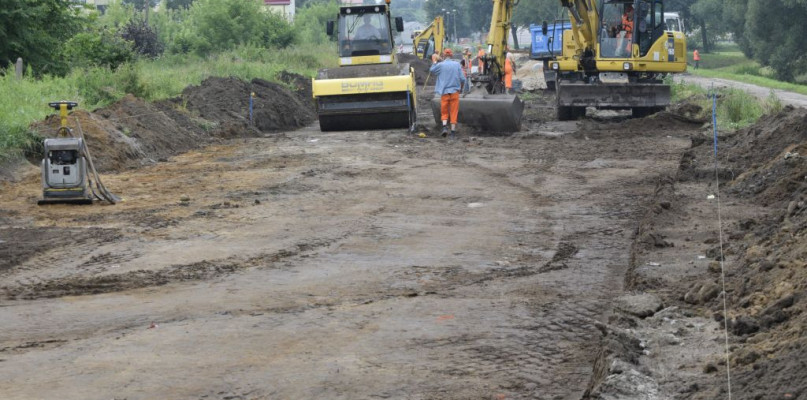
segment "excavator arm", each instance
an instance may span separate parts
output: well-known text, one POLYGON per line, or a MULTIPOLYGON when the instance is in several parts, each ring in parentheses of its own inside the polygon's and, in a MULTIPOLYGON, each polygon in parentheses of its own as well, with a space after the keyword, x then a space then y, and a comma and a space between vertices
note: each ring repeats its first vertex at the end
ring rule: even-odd
POLYGON ((494 0, 490 27, 487 40, 487 55, 483 58, 485 68, 477 77, 476 82, 482 82, 490 93, 499 93, 503 92, 503 88, 500 83, 504 74, 504 61, 506 53, 508 36, 510 32, 513 9, 518 2, 517 0, 494 0))
POLYGON ((413 43, 417 57, 423 59, 428 59, 430 54, 434 52, 442 53, 443 49, 443 45, 445 38, 445 30, 442 16, 437 16, 431 24, 424 30, 413 38, 413 43), (430 40, 434 40, 433 49, 429 48, 430 40))
MULTIPOLYGON (((490 28, 487 40, 487 46, 488 54, 483 57, 484 69, 470 78, 474 87, 470 94, 465 95, 460 99, 459 123, 471 126, 491 132, 514 132, 520 130, 524 104, 516 95, 506 93, 503 81, 505 56, 506 55, 508 35, 510 31, 513 9, 517 4, 519 0, 494 0, 490 28)), ((439 96, 435 96, 432 101, 432 108, 435 121, 439 126, 441 118, 440 101, 439 96)))

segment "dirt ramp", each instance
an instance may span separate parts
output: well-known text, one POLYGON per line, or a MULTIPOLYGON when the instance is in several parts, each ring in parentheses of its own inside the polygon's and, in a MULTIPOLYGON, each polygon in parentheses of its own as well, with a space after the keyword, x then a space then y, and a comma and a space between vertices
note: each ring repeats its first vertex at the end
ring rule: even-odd
MULTIPOLYGON (((255 93, 253 104, 253 118, 255 127, 261 131, 268 132, 300 128, 314 121, 313 103, 304 101, 303 96, 280 84, 260 79, 254 79, 249 83, 236 78, 211 77, 202 82, 199 86, 190 86, 183 91, 182 97, 186 102, 188 109, 198 113, 201 118, 224 125, 241 125, 245 127, 249 125, 249 111, 250 93, 255 93)), ((300 92, 305 93, 304 85, 291 74, 285 75, 294 82, 300 92)))
MULTIPOLYGON (((414 68, 415 72, 416 83, 419 85, 423 85, 425 83, 429 73, 429 69, 431 65, 429 61, 421 59, 419 59, 415 54, 399 53, 397 55, 399 63, 409 63, 410 66, 414 68)), ((434 79, 433 77, 430 79, 434 79)))

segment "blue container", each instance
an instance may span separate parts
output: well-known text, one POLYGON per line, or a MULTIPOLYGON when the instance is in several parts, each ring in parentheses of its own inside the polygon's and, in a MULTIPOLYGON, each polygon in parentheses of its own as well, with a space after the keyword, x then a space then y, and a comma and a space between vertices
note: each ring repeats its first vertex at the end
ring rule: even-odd
POLYGON ((531 45, 530 58, 533 59, 544 60, 553 59, 561 54, 562 48, 562 39, 563 31, 571 29, 571 23, 558 21, 553 23, 548 23, 547 35, 542 34, 542 26, 534 24, 530 25, 530 31, 532 43, 531 45))

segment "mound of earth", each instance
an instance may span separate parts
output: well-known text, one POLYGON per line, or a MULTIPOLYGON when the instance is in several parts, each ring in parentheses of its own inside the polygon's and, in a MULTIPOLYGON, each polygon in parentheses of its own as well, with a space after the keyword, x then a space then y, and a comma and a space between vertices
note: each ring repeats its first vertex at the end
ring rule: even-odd
MULTIPOLYGON (((70 114, 69 125, 83 133, 97 169, 101 172, 117 171, 163 160, 173 155, 187 151, 221 137, 255 135, 259 133, 300 128, 314 121, 316 117, 311 99, 311 79, 297 74, 284 71, 277 76, 281 84, 258 79, 247 82, 232 78, 209 78, 199 85, 186 88, 181 97, 153 103, 149 103, 130 95, 111 105, 91 112, 76 110, 70 114), (253 115, 255 123, 254 127, 249 126, 249 93, 255 93, 253 115)), ((59 125, 59 117, 54 114, 30 127, 44 137, 51 137, 59 125)), ((29 160, 37 166, 41 158, 41 154, 32 154, 29 160)))
MULTIPOLYGON (((417 85, 423 85, 426 81, 429 74, 429 70, 431 63, 426 60, 420 59, 414 54, 402 53, 398 53, 397 55, 399 63, 409 63, 412 68, 413 66, 415 73, 415 77, 417 85)), ((429 79, 432 80, 433 85, 433 77, 429 79)))
MULTIPOLYGON (((725 320, 729 331, 731 376, 736 399, 804 399, 807 392, 807 249, 807 109, 786 108, 782 112, 764 117, 752 126, 731 133, 721 132, 718 142, 719 173, 724 214, 722 218, 724 233, 718 248, 718 232, 712 227, 714 206, 692 191, 714 192, 714 148, 709 129, 693 137, 693 146, 682 156, 677 185, 671 183, 656 191, 661 202, 648 210, 649 222, 641 226, 636 241, 644 260, 667 259, 670 271, 679 264, 675 278, 654 279, 653 267, 642 266, 639 274, 625 279, 633 290, 647 289, 669 294, 665 302, 686 310, 683 315, 710 316, 722 327, 725 320), (710 263, 699 268, 694 260, 681 264, 675 262, 674 248, 689 259, 700 252, 710 263), (728 319, 724 319, 719 273, 725 269, 728 319)), ((680 399, 703 399, 718 398, 725 393, 725 373, 714 373, 724 369, 725 360, 719 350, 709 363, 703 366, 703 374, 681 392, 680 399)))
MULTIPOLYGON (((720 178, 729 184, 728 191, 741 197, 753 199, 763 205, 787 206, 791 201, 797 201, 807 182, 804 178, 807 174, 807 109, 788 107, 778 113, 761 118, 756 124, 729 134, 721 134, 718 139, 720 178)), ((695 146, 684 155, 681 168, 682 179, 698 179, 714 175, 712 135, 693 139, 695 146)))
MULTIPOLYGON (((182 98, 186 103, 188 109, 197 113, 201 118, 225 125, 233 124, 245 127, 249 125, 249 112, 250 94, 254 92, 253 107, 253 119, 255 127, 261 131, 268 132, 300 128, 314 121, 316 117, 312 101, 305 101, 302 95, 291 91, 286 86, 261 79, 254 79, 249 83, 236 78, 210 77, 197 86, 190 86, 183 91, 182 98)), ((301 84, 296 90, 305 92, 301 84)))

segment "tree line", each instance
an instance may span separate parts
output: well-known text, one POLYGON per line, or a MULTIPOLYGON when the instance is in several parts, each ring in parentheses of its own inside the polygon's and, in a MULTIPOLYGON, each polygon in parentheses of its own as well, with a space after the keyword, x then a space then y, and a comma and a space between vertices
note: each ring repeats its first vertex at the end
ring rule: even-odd
MULTIPOLYGON (((261 11, 261 0, 114 0, 102 16, 64 0, 4 0, 0 13, 0 67, 8 65, 21 56, 37 74, 64 74, 71 68, 88 64, 114 67, 137 57, 157 57, 164 52, 205 54, 244 44, 257 45, 268 49, 287 46, 295 42, 320 43, 328 40, 323 28, 327 20, 334 19, 338 4, 336 0, 297 0, 297 15, 293 26, 279 16, 261 11), (153 6, 160 2, 160 10, 147 17, 145 4, 153 6)), ((690 48, 698 48, 706 54, 721 40, 733 41, 750 58, 771 69, 779 80, 807 83, 807 25, 807 0, 665 0, 665 11, 679 11, 686 24, 690 48)), ((438 15, 446 16, 447 30, 461 38, 489 31, 492 0, 392 0, 392 10, 395 15, 426 24, 438 15)), ((518 0, 512 23, 520 27, 568 17, 559 0, 518 0)))

